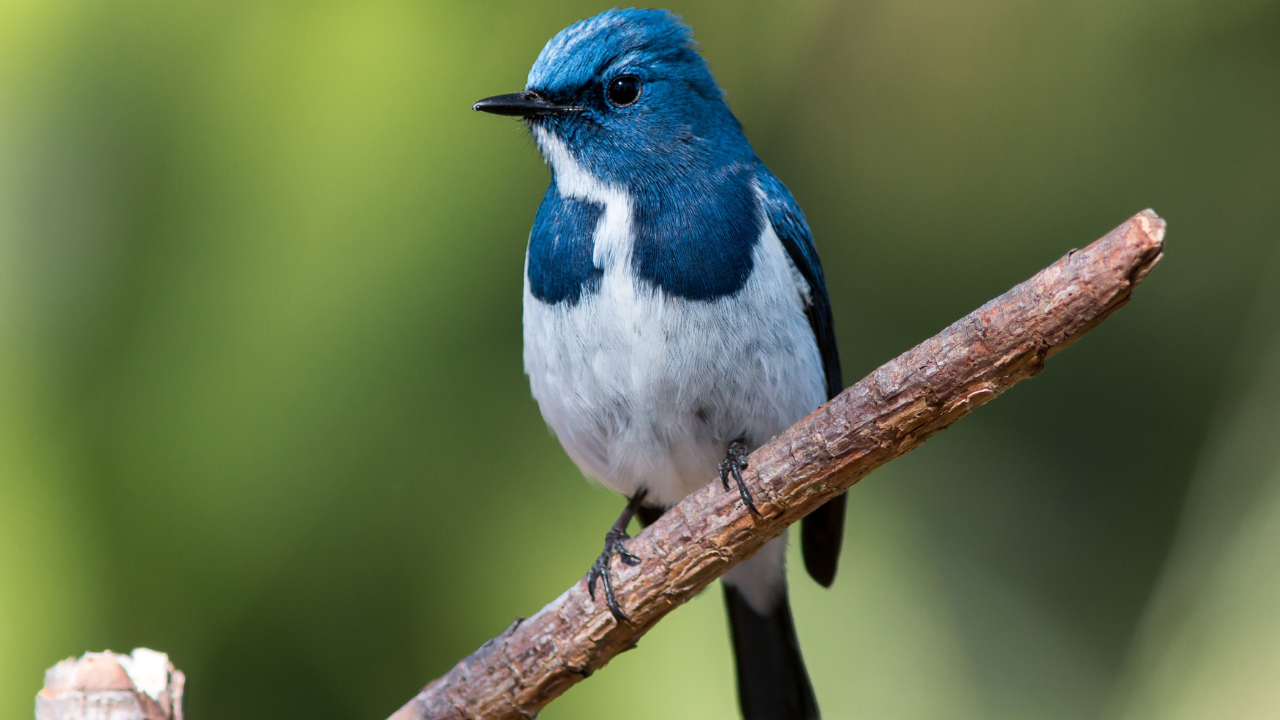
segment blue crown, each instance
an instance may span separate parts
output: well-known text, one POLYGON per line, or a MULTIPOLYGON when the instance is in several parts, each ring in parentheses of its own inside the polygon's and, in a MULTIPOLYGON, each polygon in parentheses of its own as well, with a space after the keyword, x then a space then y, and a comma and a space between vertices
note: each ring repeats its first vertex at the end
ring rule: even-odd
POLYGON ((547 43, 531 69, 527 81, 527 88, 552 92, 581 88, 614 70, 626 67, 645 67, 655 71, 672 72, 710 92, 719 95, 719 89, 693 37, 693 30, 676 15, 666 10, 614 9, 573 24, 561 31, 547 43))

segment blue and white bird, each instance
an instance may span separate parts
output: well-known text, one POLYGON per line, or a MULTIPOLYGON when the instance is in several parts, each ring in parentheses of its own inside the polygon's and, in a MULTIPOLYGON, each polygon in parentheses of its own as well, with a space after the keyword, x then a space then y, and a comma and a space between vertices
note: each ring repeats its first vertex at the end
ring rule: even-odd
MULTIPOLYGON (((593 597, 599 580, 610 609, 621 623, 628 620, 614 597, 610 562, 639 562, 625 547, 627 525, 636 514, 645 525, 719 473, 726 490, 732 480, 748 507, 756 511, 741 475, 748 452, 798 421, 843 388, 826 286, 808 224, 789 191, 755 154, 686 25, 666 10, 615 9, 571 25, 551 39, 535 61, 523 92, 486 98, 473 106, 478 111, 524 118, 552 176, 530 233, 525 264, 523 311, 524 363, 540 412, 582 472, 629 498, 626 510, 606 535, 605 547, 588 577, 593 597)), ((747 720, 811 719, 820 716, 798 645, 786 590, 784 534, 723 576, 736 659, 740 705, 747 720)), ((846 505, 842 494, 803 520, 802 551, 809 574, 826 587, 835 579, 846 505)))

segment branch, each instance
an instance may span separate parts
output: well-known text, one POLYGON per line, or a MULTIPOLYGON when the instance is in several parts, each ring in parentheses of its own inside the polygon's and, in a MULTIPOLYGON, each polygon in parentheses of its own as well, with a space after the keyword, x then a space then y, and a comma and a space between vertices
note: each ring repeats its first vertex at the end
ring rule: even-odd
POLYGON ((752 518, 735 493, 722 491, 716 481, 686 498, 627 544, 642 561, 637 567, 614 566, 616 595, 633 624, 618 623, 602 603, 589 598, 584 578, 528 620, 518 620, 427 687, 393 716, 392 720, 490 720, 530 718, 560 694, 633 646, 653 625, 799 519, 885 463, 912 450, 928 438, 1018 382, 1040 373, 1046 359, 1065 348, 1122 306, 1162 255, 1165 222, 1147 209, 1082 251, 1075 251, 869 375, 753 453, 745 477, 762 516, 752 518))

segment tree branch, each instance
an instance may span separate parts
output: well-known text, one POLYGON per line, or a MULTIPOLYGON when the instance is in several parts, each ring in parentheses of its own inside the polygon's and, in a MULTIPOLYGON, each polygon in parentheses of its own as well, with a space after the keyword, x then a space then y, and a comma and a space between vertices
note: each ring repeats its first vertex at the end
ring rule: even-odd
POLYGON ((717 481, 689 496, 627 545, 642 561, 638 566, 614 565, 617 596, 633 624, 618 624, 602 602, 591 601, 583 579, 528 620, 519 620, 429 685, 393 716, 391 720, 491 720, 534 717, 547 703, 627 649, 662 618, 799 519, 885 463, 905 453, 1018 382, 1037 375, 1048 357, 1062 350, 1118 309, 1161 257, 1165 222, 1147 209, 1085 249, 1072 253, 880 368, 753 453, 744 476, 763 516, 751 517, 735 492, 723 492, 717 481))

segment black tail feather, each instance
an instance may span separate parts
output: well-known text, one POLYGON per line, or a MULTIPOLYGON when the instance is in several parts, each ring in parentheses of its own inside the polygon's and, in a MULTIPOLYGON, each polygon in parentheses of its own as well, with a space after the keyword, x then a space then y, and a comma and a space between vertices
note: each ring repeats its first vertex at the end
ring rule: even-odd
POLYGON ((833 498, 812 512, 802 520, 801 536, 803 557, 806 568, 813 579, 824 587, 830 587, 835 578, 842 544, 848 494, 842 494, 833 498))
POLYGON ((768 615, 759 615, 735 588, 725 585, 725 595, 733 642, 737 671, 739 701, 744 720, 816 720, 820 717, 816 701, 800 651, 788 599, 784 592, 777 607, 768 615))

